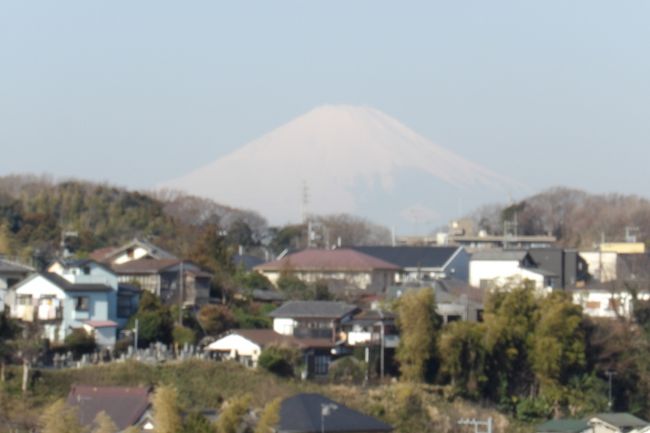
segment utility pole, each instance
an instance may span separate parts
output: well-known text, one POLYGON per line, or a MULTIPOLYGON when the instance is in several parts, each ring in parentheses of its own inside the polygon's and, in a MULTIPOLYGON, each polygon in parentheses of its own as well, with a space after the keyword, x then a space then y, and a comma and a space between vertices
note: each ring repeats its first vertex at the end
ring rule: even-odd
POLYGON ((138 345, 139 327, 139 319, 136 318, 135 320, 134 345, 134 352, 137 351, 138 345))
POLYGON ((182 260, 181 259, 180 265, 179 276, 180 280, 179 285, 179 325, 183 327, 183 306, 184 284, 184 264, 182 260))
POLYGON ((473 418, 469 419, 463 418, 465 419, 460 419, 457 423, 460 425, 472 425, 474 428, 474 433, 492 433, 493 427, 493 422, 492 417, 488 417, 486 421, 482 420, 473 418), (481 427, 485 427, 485 430, 481 430, 481 427))
POLYGON ((608 409, 611 410, 613 405, 612 390, 612 377, 616 375, 617 373, 612 370, 608 370, 604 373, 608 376, 608 409))

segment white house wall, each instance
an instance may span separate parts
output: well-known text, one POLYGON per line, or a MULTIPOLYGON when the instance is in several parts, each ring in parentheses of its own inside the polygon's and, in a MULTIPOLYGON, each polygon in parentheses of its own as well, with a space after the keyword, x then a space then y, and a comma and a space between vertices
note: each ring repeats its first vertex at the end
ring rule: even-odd
POLYGON ((589 273, 601 282, 607 282, 615 280, 617 277, 617 258, 618 256, 616 252, 606 252, 590 251, 588 252, 579 252, 580 256, 587 262, 589 273))
POLYGON ((294 319, 288 318, 275 318, 273 321, 273 330, 279 334, 292 336, 297 325, 297 323, 294 319))
POLYGON ((125 251, 117 256, 112 261, 113 264, 117 265, 126 263, 130 261, 137 260, 148 256, 150 252, 146 249, 141 247, 135 247, 131 256, 125 251))
POLYGON ((84 274, 82 269, 76 267, 65 269, 59 269, 55 272, 73 284, 101 284, 109 286, 117 290, 118 282, 118 276, 97 264, 90 264, 90 274, 84 274))
POLYGON ((230 334, 211 343, 206 349, 210 351, 228 352, 228 357, 234 359, 238 356, 250 357, 253 365, 257 365, 257 361, 262 349, 259 345, 237 334, 230 334))

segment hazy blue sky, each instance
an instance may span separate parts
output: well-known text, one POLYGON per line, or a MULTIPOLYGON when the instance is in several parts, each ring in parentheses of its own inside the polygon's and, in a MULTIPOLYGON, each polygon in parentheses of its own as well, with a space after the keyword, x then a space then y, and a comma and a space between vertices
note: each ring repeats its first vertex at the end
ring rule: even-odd
POLYGON ((650 156, 650 1, 422 1, 230 1, 13 1, 0 3, 0 173, 31 172, 105 180, 132 187, 148 187, 183 174, 226 153, 318 105, 326 103, 366 104, 387 112, 426 137, 488 167, 538 188, 561 184, 597 191, 614 191, 648 195, 650 156))

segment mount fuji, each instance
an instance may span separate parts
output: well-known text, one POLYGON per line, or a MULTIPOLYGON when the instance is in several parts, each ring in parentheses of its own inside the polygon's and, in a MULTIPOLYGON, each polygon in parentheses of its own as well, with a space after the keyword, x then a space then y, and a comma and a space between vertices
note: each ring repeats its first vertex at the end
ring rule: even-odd
POLYGON ((494 200, 502 201, 527 189, 522 184, 466 159, 416 133, 395 119, 374 108, 339 105, 328 105, 316 108, 226 155, 186 175, 166 182, 160 186, 210 198, 227 205, 256 210, 275 224, 299 221, 303 212, 317 214, 350 213, 366 217, 376 222, 396 227, 402 231, 424 230, 446 223, 447 219, 457 215, 460 202, 464 207, 475 206, 494 200))

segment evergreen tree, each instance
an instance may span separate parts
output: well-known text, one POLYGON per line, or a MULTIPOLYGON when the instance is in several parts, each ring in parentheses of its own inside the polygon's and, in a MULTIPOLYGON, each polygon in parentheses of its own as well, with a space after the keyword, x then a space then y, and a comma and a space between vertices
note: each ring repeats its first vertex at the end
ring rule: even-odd
POLYGON ((425 288, 415 292, 408 292, 401 297, 397 304, 397 324, 400 330, 400 341, 396 353, 396 357, 400 365, 401 378, 406 381, 417 382, 423 380, 432 373, 432 364, 436 359, 436 348, 438 332, 442 322, 436 311, 435 297, 433 289, 425 288))

